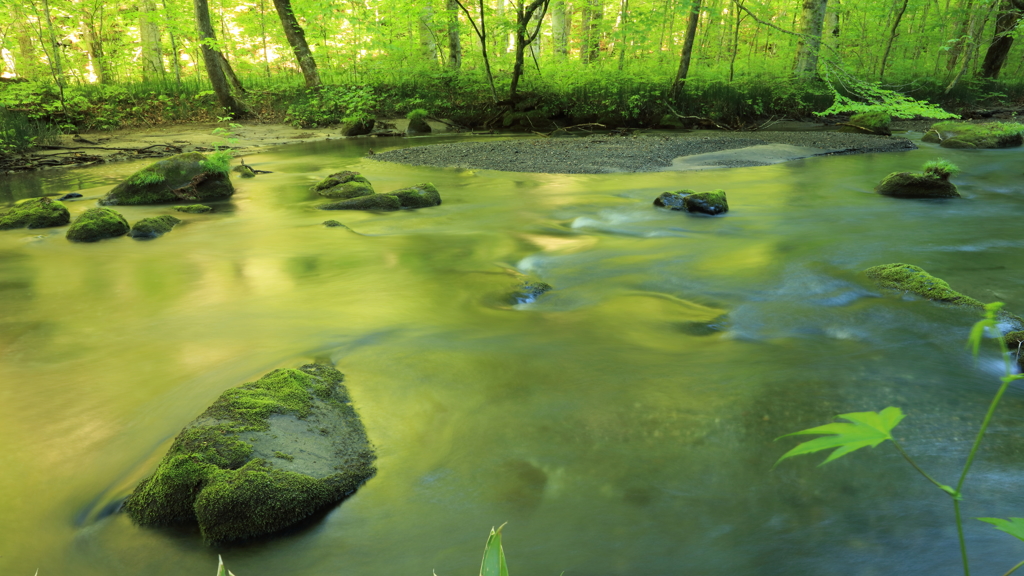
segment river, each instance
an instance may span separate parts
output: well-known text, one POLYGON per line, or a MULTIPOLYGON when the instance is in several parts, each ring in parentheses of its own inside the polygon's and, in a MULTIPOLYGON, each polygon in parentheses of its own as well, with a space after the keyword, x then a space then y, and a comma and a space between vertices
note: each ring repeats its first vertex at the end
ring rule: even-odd
MULTIPOLYGON (((236 576, 468 576, 476 573, 489 529, 504 523, 505 553, 512 575, 939 575, 959 573, 959 555, 950 499, 910 469, 889 444, 863 450, 819 469, 823 454, 772 464, 797 441, 776 436, 831 421, 836 414, 898 406, 908 413, 896 436, 925 469, 953 485, 1003 368, 993 344, 976 361, 964 346, 975 312, 877 292, 859 273, 870 266, 898 261, 919 265, 968 295, 1024 315, 1021 151, 949 151, 927 144, 911 152, 812 158, 770 166, 687 173, 560 175, 406 167, 364 159, 366 148, 455 141, 436 136, 405 141, 350 140, 294 145, 246 157, 247 163, 272 173, 237 182, 235 197, 208 215, 180 215, 186 222, 158 240, 113 239, 87 245, 66 242, 63 229, 0 231, 0 575, 171 576, 213 573, 220 553, 236 576), (347 502, 279 537, 211 549, 191 529, 141 529, 112 509, 154 467, 176 433, 225 390, 272 370, 327 359, 338 364, 378 454, 378 473, 347 502), (442 207, 393 213, 321 212, 308 186, 336 170, 360 170, 380 192, 431 180, 443 195, 442 207), (937 156, 960 164, 961 201, 910 201, 877 196, 872 189, 889 171, 914 169, 937 156), (722 218, 695 217, 650 206, 660 191, 726 189, 731 211, 722 218), (506 298, 522 274, 555 287, 532 304, 511 305, 506 298), (326 219, 338 219, 350 228, 325 228, 326 219)), ((1024 545, 974 518, 1024 516, 1024 389, 1015 385, 1004 400, 965 488, 964 514, 973 567, 978 574, 1001 574, 1024 557, 1024 545)), ((75 191, 87 198, 68 203, 73 218, 144 162, 1 177, 0 201, 75 191)), ((118 207, 129 221, 170 212, 165 206, 118 207)))

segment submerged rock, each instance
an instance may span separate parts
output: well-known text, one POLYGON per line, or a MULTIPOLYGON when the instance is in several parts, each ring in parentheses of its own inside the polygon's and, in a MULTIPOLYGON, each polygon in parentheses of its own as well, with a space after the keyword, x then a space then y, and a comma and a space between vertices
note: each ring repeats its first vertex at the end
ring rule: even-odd
POLYGON ((134 238, 156 238, 171 230, 176 225, 182 221, 178 218, 168 215, 145 218, 135 223, 127 235, 134 238))
POLYGON ((512 304, 528 304, 534 302, 541 295, 553 289, 553 287, 546 283, 537 281, 523 281, 510 296, 510 300, 512 304))
POLYGON ((192 205, 187 205, 173 206, 174 210, 185 213, 208 213, 212 211, 212 207, 201 204, 194 204, 192 205))
POLYGON ((344 224, 336 220, 328 220, 323 222, 324 227, 346 227, 344 224))
POLYGON ((667 208, 673 210, 716 215, 728 212, 727 196, 723 190, 716 190, 699 193, 686 189, 678 191, 663 193, 653 201, 655 206, 667 208))
POLYGON ((396 196, 384 194, 374 194, 370 195, 354 198, 338 202, 321 205, 317 207, 322 210, 361 210, 384 211, 396 211, 401 209, 401 202, 396 196))
POLYGON ((945 177, 925 173, 905 172, 894 172, 885 177, 876 188, 876 192, 886 196, 902 198, 961 198, 956 186, 945 177))
POLYGON ((366 119, 354 121, 342 121, 339 130, 341 135, 347 137, 365 135, 370 133, 374 128, 375 120, 371 118, 372 119, 366 119))
POLYGON ((1024 371, 1024 331, 1019 330, 1017 331, 1009 332, 1004 337, 1008 350, 1012 357, 1016 359, 1019 369, 1024 371))
POLYGON ((67 193, 57 199, 59 201, 65 201, 71 199, 83 198, 82 194, 72 192, 74 193, 67 193))
POLYGON ((79 215, 66 232, 66 239, 77 242, 93 242, 104 239, 122 236, 128 233, 130 228, 124 216, 110 208, 98 207, 87 210, 79 215))
POLYGON ((253 382, 227 390, 201 415, 179 433, 153 475, 141 481, 122 507, 134 522, 143 526, 162 526, 185 523, 198 524, 204 540, 213 544, 275 533, 345 499, 375 473, 375 455, 343 383, 343 375, 331 366, 311 363, 298 369, 278 369, 253 382))
POLYGON ((250 166, 243 164, 233 168, 232 171, 238 173, 243 178, 250 178, 255 177, 256 174, 250 166))
POLYGON ((923 142, 939 143, 941 147, 952 148, 1003 148, 1021 146, 1024 142, 1024 125, 1017 123, 1005 123, 995 122, 975 124, 960 122, 940 122, 931 126, 922 138, 923 142))
POLYGON ((312 189, 322 196, 329 198, 346 199, 371 195, 375 193, 369 180, 362 176, 358 172, 344 171, 330 175, 316 185, 312 189))
POLYGON ((891 133, 890 127, 891 121, 891 116, 885 112, 866 112, 851 116, 848 122, 842 125, 838 131, 842 132, 872 134, 889 136, 891 133))
POLYGON ((234 191, 228 175, 229 168, 227 162, 215 157, 208 158, 199 152, 190 152, 169 157, 159 161, 137 172, 114 188, 100 201, 100 205, 133 205, 166 203, 184 200, 199 201, 209 201, 229 198, 234 191))
POLYGON ((5 230, 19 228, 39 228, 61 226, 70 223, 70 214, 67 208, 59 201, 45 197, 26 200, 18 203, 10 209, 0 213, 0 230, 5 230))
POLYGON ((441 198, 439 193, 435 186, 431 183, 424 183, 400 189, 387 193, 398 198, 403 208, 419 208, 436 206, 441 204, 441 198))

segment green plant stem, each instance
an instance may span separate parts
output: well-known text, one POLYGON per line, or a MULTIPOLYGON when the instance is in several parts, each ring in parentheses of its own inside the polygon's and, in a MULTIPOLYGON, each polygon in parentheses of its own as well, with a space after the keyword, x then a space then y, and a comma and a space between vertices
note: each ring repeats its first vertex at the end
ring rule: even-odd
POLYGON ((1003 395, 1011 382, 1017 379, 1012 373, 1012 367, 1008 355, 1008 350, 1005 342, 1001 335, 996 339, 999 342, 1001 354, 1004 360, 1005 372, 1006 376, 1002 378, 1002 384, 996 394, 993 398, 975 440, 965 464, 956 488, 957 492, 959 493, 979 448, 981 442, 993 416, 995 410, 1003 395))
POLYGON ((969 564, 964 535, 963 530, 962 518, 960 508, 960 501, 958 498, 954 498, 953 502, 954 506, 955 516, 959 542, 964 571, 964 576, 970 576, 969 564))
POLYGON ((944 492, 955 498, 959 494, 951 493, 949 487, 944 485, 937 481, 928 474, 914 462, 910 457, 893 437, 892 443, 901 456, 916 470, 929 481, 932 483, 944 492))
POLYGON ((1007 571, 1003 576, 1008 576, 1022 566, 1024 566, 1024 560, 1023 560, 1017 564, 1007 571))

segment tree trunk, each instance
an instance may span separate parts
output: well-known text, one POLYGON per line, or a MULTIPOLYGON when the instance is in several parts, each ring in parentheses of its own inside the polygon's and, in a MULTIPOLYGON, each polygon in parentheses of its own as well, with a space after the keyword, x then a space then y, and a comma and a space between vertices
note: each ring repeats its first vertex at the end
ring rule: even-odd
POLYGON ((458 16, 458 4, 453 0, 446 0, 447 31, 449 54, 447 65, 449 70, 457 71, 461 69, 463 55, 461 43, 458 16))
POLYGON ((594 62, 598 59, 600 53, 601 37, 600 27, 603 16, 603 9, 602 0, 584 0, 582 14, 580 59, 586 64, 594 62))
POLYGON ((144 81, 152 81, 162 79, 165 73, 163 61, 159 27, 156 22, 158 17, 153 0, 140 0, 139 9, 139 24, 141 43, 142 77, 144 81))
POLYGON ((817 65, 823 26, 828 0, 804 0, 802 10, 800 32, 804 35, 801 39, 799 44, 794 68, 794 72, 797 76, 806 78, 815 76, 817 72, 817 65))
POLYGON ((421 55, 424 60, 433 64, 437 63, 437 46, 431 26, 433 17, 433 9, 430 3, 422 6, 417 19, 418 29, 419 43, 421 55))
MULTIPOLYGON (((965 43, 965 38, 968 34, 969 28, 973 22, 972 10, 973 8, 973 0, 962 0, 959 9, 956 11, 962 15, 955 37, 956 41, 952 44, 947 52, 947 58, 946 62, 947 70, 951 71, 955 70, 965 43)), ((950 14, 947 1, 947 16, 950 14)))
POLYGON ((822 36, 822 42, 826 58, 838 58, 840 31, 840 0, 831 0, 830 4, 826 12, 822 36))
POLYGON ((680 64, 672 86, 672 93, 677 94, 679 90, 685 82, 687 77, 692 55, 692 51, 701 10, 701 0, 691 0, 690 12, 688 18, 683 47, 681 54, 680 64))
POLYGON ((568 43, 566 11, 566 5, 565 0, 552 0, 550 4, 552 35, 553 52, 556 58, 561 60, 565 58, 568 52, 568 43))
POLYGON ((623 70, 628 44, 629 0, 621 0, 619 41, 617 42, 619 51, 618 68, 619 72, 623 70))
POLYGON ((978 51, 977 38, 979 32, 983 27, 995 5, 994 1, 982 17, 978 11, 971 16, 968 27, 968 32, 966 38, 965 52, 959 69, 950 83, 945 90, 945 94, 949 94, 955 87, 970 67, 972 62, 978 51))
POLYGON ((243 103, 232 93, 224 69, 226 61, 216 48, 216 39, 210 18, 207 0, 193 0, 197 28, 204 64, 213 89, 221 106, 234 118, 241 118, 247 116, 248 112, 243 103))
POLYGON ((908 5, 908 0, 903 0, 901 6, 897 9, 893 19, 892 25, 879 69, 879 81, 883 81, 887 61, 891 51, 892 46, 897 35, 898 28, 908 5))
POLYGON ((524 72, 524 56, 526 48, 536 40, 539 35, 542 21, 548 7, 549 0, 532 0, 529 5, 524 5, 524 0, 520 0, 516 6, 516 26, 514 31, 515 43, 515 60, 510 87, 509 99, 514 100, 517 95, 518 83, 524 72), (541 15, 537 19, 536 25, 532 33, 528 29, 539 9, 541 15))
POLYGON ((998 77, 1013 43, 1012 35, 1024 13, 1024 0, 1002 0, 1000 6, 996 21, 994 38, 987 51, 982 65, 981 76, 995 80, 998 77))
POLYGON ((487 46, 487 38, 484 0, 479 0, 478 5, 480 16, 480 25, 478 26, 470 13, 464 4, 459 0, 454 0, 459 7, 465 14, 478 38, 480 43, 484 64, 485 70, 494 102, 498 101, 497 94, 489 61, 487 46))
POLYGON ((274 4, 279 17, 287 40, 292 49, 304 77, 307 88, 315 88, 320 86, 321 82, 314 58, 306 40, 304 32, 293 12, 290 0, 274 0, 274 4))

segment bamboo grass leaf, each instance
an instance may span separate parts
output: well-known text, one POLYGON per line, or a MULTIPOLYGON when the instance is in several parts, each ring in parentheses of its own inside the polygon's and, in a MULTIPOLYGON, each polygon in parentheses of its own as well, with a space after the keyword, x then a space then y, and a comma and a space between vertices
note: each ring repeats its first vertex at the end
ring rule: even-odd
POLYGON ((218 555, 218 563, 217 576, 235 576, 231 571, 227 569, 220 555, 218 555))
POLYGON ((1019 539, 1024 540, 1024 518, 1013 517, 1008 520, 999 518, 977 518, 978 520, 992 524, 997 529, 1005 532, 1019 539))
POLYGON ((798 435, 806 435, 819 434, 824 436, 800 444, 788 451, 776 462, 776 466, 784 460, 795 456, 813 453, 832 448, 836 448, 820 465, 824 464, 864 447, 874 447, 883 442, 892 439, 891 431, 905 416, 898 407, 888 407, 879 412, 861 412, 842 414, 837 417, 849 421, 828 424, 784 435, 780 438, 798 435))
POLYGON ((480 571, 480 576, 508 576, 508 570, 501 542, 501 531, 505 524, 503 524, 496 530, 492 528, 486 544, 480 571))

